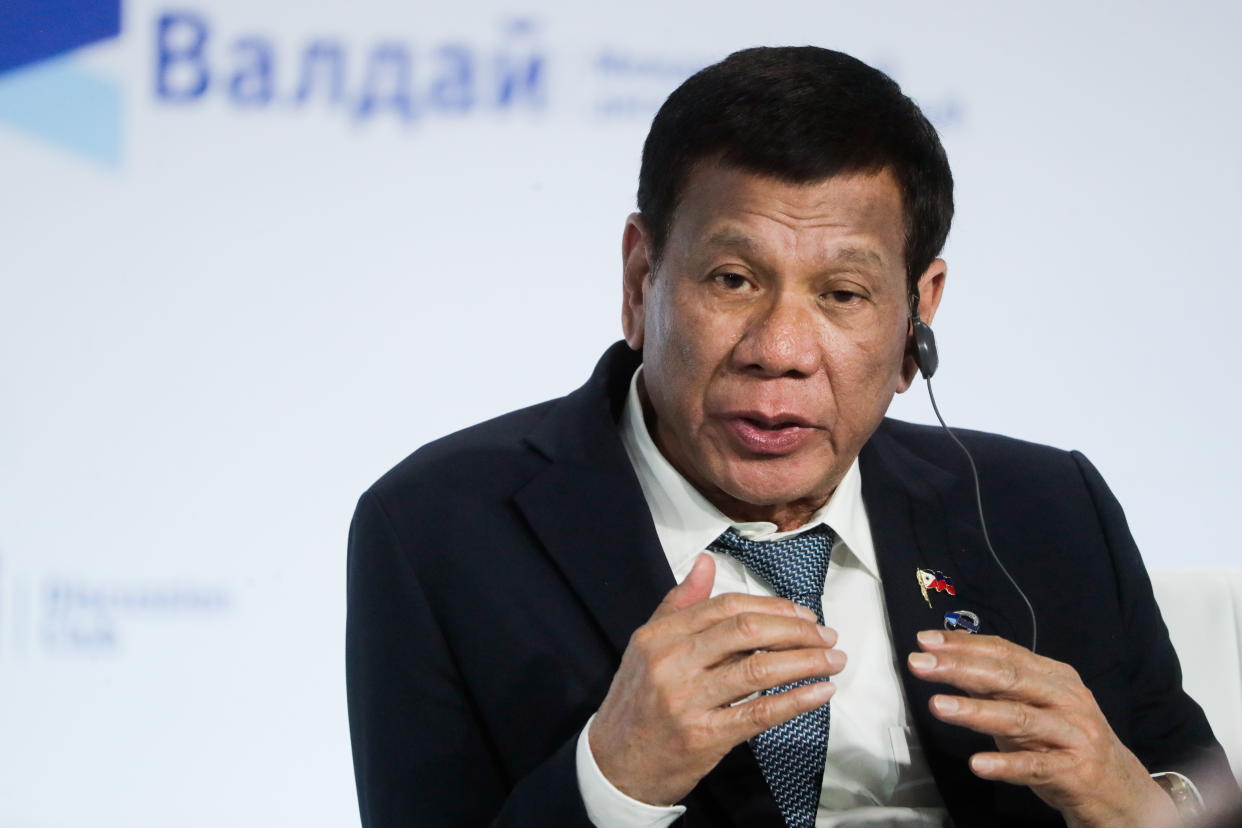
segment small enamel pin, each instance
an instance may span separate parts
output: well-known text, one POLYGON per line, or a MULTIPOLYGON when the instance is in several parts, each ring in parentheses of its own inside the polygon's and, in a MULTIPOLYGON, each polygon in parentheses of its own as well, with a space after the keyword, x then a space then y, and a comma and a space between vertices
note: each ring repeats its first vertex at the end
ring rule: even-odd
POLYGON ((945 614, 944 619, 944 628, 950 631, 963 630, 971 634, 979 633, 980 627, 980 621, 978 616, 973 612, 961 610, 963 611, 952 611, 945 614))
POLYGON ((950 595, 956 595, 953 579, 938 570, 917 568, 916 576, 922 595, 930 608, 933 607, 928 590, 934 590, 938 592, 946 592, 950 595))

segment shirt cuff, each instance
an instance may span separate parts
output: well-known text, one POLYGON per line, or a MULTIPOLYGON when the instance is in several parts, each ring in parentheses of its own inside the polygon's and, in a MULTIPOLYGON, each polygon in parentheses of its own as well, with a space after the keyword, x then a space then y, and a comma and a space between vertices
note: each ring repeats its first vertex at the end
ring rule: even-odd
POLYGON ((666 828, 687 810, 683 805, 659 806, 648 804, 632 798, 615 787, 603 774, 596 762, 589 746, 589 729, 595 717, 593 714, 580 733, 576 748, 576 767, 579 789, 590 821, 597 828, 666 828))

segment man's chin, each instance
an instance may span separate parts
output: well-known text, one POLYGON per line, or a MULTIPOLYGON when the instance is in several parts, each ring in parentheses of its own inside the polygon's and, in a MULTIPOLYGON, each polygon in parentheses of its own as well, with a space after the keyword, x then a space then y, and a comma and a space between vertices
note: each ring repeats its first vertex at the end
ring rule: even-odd
POLYGON ((836 481, 826 481, 821 478, 801 479, 796 475, 766 473, 762 475, 731 475, 725 486, 720 487, 726 496, 740 504, 759 508, 784 506, 795 503, 816 503, 816 508, 824 503, 835 488, 836 481))

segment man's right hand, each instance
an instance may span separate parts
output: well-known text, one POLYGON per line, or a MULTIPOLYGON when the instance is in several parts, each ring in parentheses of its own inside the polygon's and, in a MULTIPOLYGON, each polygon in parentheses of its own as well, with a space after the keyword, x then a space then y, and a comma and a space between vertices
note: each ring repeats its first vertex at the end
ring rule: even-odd
POLYGON ((815 613, 786 599, 730 593, 710 598, 716 565, 709 554, 700 554, 687 577, 667 594, 646 624, 634 631, 602 705, 591 725, 588 743, 600 771, 617 788, 634 799, 654 805, 675 805, 737 744, 829 701, 836 687, 826 680, 732 705, 752 693, 808 678, 836 675, 845 666, 845 653, 835 649, 836 632, 817 623, 815 613))

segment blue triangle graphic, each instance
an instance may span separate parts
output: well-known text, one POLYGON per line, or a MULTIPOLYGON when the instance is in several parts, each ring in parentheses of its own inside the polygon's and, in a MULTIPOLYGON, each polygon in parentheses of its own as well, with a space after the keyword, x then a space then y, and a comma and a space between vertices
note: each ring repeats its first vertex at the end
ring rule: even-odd
POLYGON ((122 95, 120 85, 74 66, 72 56, 41 62, 0 76, 0 123, 106 166, 115 167, 121 164, 121 129, 122 95))

